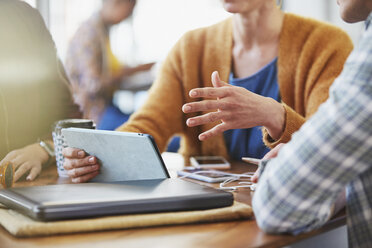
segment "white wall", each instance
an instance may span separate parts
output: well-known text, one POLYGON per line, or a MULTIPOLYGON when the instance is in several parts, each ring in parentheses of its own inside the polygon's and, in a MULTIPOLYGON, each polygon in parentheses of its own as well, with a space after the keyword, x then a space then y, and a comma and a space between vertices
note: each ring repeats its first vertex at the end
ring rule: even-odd
POLYGON ((131 63, 146 62, 163 60, 174 43, 186 32, 193 29, 214 24, 230 16, 222 7, 220 1, 216 0, 138 0, 132 22, 124 23, 113 30, 112 41, 112 46, 115 53, 122 57, 122 60, 131 63), (132 25, 134 30, 131 34, 130 25, 132 25), (135 40, 128 38, 132 34, 135 40))
MULTIPOLYGON (((125 22, 114 30, 112 37, 113 49, 122 61, 126 61, 129 64, 134 64, 142 62, 159 61, 163 60, 171 47, 186 31, 200 27, 210 25, 226 18, 231 15, 222 8, 220 0, 138 0, 134 16, 131 21, 125 22)), ((335 0, 283 0, 283 10, 286 11, 328 22, 338 26, 346 31, 350 36, 355 44, 357 43, 363 30, 363 23, 353 24, 347 24, 339 17, 339 8, 335 0)))
POLYGON ((352 24, 348 24, 343 21, 340 17, 339 12, 339 8, 337 4, 336 0, 284 0, 283 5, 284 11, 291 12, 301 15, 311 17, 320 20, 328 22, 338 26, 346 31, 350 35, 355 45, 359 41, 361 33, 363 32, 364 24, 362 23, 352 24))
MULTIPOLYGON (((223 9, 219 0, 137 0, 137 5, 132 19, 124 22, 113 29, 111 40, 114 52, 122 62, 132 65, 145 62, 158 61, 162 61, 175 42, 187 31, 193 29, 213 24, 226 18, 231 15, 223 9)), ((38 5, 39 2, 48 1, 49 17, 48 23, 53 37, 56 43, 60 57, 64 60, 65 54, 69 40, 80 24, 94 12, 96 11, 101 4, 101 0, 24 0, 34 5, 38 5)), ((363 30, 363 23, 353 24, 347 24, 341 20, 336 0, 283 0, 283 10, 329 22, 346 30, 356 45, 363 30)), ((48 12, 43 14, 48 16, 48 12)))

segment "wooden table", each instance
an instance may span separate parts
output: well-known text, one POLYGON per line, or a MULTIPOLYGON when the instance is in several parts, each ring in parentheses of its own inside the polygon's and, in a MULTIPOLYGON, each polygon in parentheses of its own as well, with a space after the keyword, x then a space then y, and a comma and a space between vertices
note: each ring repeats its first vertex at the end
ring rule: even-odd
MULTIPOLYGON (((175 226, 143 228, 125 230, 105 231, 89 233, 82 233, 42 237, 26 238, 16 238, 9 234, 4 228, 0 227, 0 247, 24 248, 33 247, 87 247, 91 248, 96 247, 104 248, 119 247, 143 247, 156 248, 175 247, 179 248, 186 247, 212 247, 216 248, 221 247, 225 248, 232 247, 282 247, 328 231, 341 226, 345 224, 345 212, 343 211, 336 216, 321 229, 308 233, 296 236, 288 235, 268 235, 259 229, 254 219, 249 220, 233 221, 216 223, 183 225, 175 226)), ((55 166, 51 166, 46 168, 36 181, 32 182, 21 181, 16 183, 15 187, 53 184, 70 183, 69 179, 61 178, 58 177, 55 166)), ((165 161, 169 170, 171 175, 174 176, 176 170, 182 168, 182 164, 176 154, 165 154, 165 161)), ((250 205, 253 193, 248 189, 239 189, 234 195, 236 200, 250 205)), ((232 166, 232 171, 239 172, 254 171, 257 167, 241 162, 234 162, 232 166)))

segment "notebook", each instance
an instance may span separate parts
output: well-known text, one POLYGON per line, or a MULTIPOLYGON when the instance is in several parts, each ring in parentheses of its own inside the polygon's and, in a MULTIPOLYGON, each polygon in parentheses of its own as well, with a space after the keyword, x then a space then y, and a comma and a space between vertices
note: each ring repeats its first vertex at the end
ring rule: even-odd
MULTIPOLYGON (((194 210, 206 209, 229 206, 233 204, 233 194, 177 178, 171 179, 153 139, 148 135, 110 131, 102 131, 75 128, 63 133, 68 142, 71 142, 69 135, 75 133, 82 141, 75 148, 93 148, 88 153, 97 155, 106 169, 101 171, 100 182, 94 182, 79 184, 64 184, 14 188, 0 190, 0 202, 8 207, 16 210, 36 220, 46 221, 81 218, 110 215, 158 212, 194 210), (115 145, 119 147, 135 147, 139 149, 131 149, 131 155, 128 159, 121 153, 117 153, 116 158, 110 160, 111 153, 100 153, 110 148, 105 147, 115 145), (116 174, 124 173, 121 177, 116 175, 111 182, 109 175, 116 174), (135 171, 132 166, 136 166, 137 160, 141 169, 135 171), (149 151, 151 155, 144 155, 143 151, 149 151), (146 169, 151 170, 151 174, 147 173, 146 169), (133 171, 127 173, 126 169, 133 171), (119 164, 108 164, 114 162, 119 164), (130 178, 128 174, 135 178, 130 178), (121 166, 126 168, 117 168, 121 166)), ((126 153, 125 148, 122 152, 126 153)))

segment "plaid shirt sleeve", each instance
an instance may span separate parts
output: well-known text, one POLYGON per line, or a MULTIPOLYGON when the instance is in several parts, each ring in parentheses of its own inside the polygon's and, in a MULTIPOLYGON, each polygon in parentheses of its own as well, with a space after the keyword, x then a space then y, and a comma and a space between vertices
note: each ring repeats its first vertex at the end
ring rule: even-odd
MULTIPOLYGON (((252 203, 258 225, 267 232, 274 233, 296 233, 308 231, 320 227, 331 217, 331 207, 342 190, 356 182, 372 182, 372 28, 370 24, 372 17, 372 12, 366 23, 366 30, 359 45, 352 53, 346 62, 343 71, 331 87, 329 99, 323 104, 310 120, 306 122, 298 132, 294 134, 291 141, 283 147, 276 158, 262 163, 262 173, 252 203), (370 178, 361 180, 362 175, 370 178)), ((371 236, 372 230, 372 191, 371 187, 364 188, 360 186, 351 191, 351 195, 347 195, 347 204, 359 205, 359 214, 363 214, 361 222, 353 224, 366 227, 362 232, 367 236, 371 236)), ((358 238, 367 237, 362 234, 358 238)))

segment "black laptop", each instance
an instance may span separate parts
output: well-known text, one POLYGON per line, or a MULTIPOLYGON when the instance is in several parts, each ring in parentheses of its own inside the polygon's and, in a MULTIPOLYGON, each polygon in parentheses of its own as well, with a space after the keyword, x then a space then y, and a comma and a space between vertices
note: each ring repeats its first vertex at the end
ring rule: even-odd
MULTIPOLYGON (((0 202, 8 207, 16 210, 37 220, 45 221, 91 217, 110 215, 175 211, 198 210, 230 206, 233 202, 233 194, 228 192, 204 186, 177 178, 171 179, 153 139, 148 135, 108 131, 102 131, 72 128, 74 129, 67 129, 64 133, 70 146, 83 149, 102 160, 101 181, 78 184, 64 184, 14 188, 0 190, 0 202), (106 158, 101 149, 96 149, 102 144, 110 144, 109 140, 115 140, 112 145, 128 148, 128 142, 133 144, 129 147, 141 146, 141 150, 131 150, 131 157, 115 156, 119 159, 106 158), (133 173, 136 160, 141 161, 140 169, 151 169, 154 179, 145 170, 143 179, 140 173, 133 173), (122 178, 117 174, 112 182, 104 173, 112 174, 114 170, 123 173, 122 178), (131 178, 125 173, 126 169, 130 172, 131 178), (146 156, 146 160, 141 159, 137 156, 146 156), (112 164, 105 164, 108 160, 112 164), (74 141, 72 137, 79 138, 74 141), (146 155, 141 154, 146 150, 146 155)), ((129 151, 122 151, 116 147, 117 154, 124 154, 129 151)))

